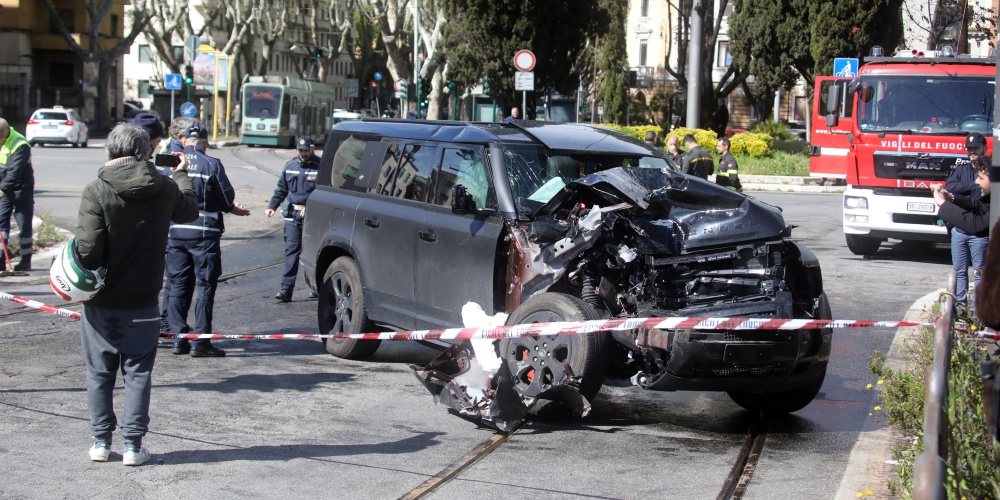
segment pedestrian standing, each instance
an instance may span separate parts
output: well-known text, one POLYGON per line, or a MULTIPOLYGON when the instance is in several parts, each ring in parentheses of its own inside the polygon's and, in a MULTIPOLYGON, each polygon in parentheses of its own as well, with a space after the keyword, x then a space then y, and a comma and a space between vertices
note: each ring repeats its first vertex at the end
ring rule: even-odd
POLYGON ((235 135, 239 136, 241 132, 241 120, 242 116, 241 105, 238 103, 234 105, 234 106, 231 112, 231 127, 235 135))
POLYGON ((507 123, 520 119, 519 116, 519 108, 515 107, 511 107, 511 114, 507 117, 502 120, 505 122, 509 122, 507 123))
POLYGON ((707 180, 707 177, 713 173, 714 167, 714 161, 712 156, 704 148, 699 145, 693 135, 689 134, 684 137, 684 143, 687 150, 683 158, 681 171, 684 173, 707 180))
MULTIPOLYGON (((279 291, 274 298, 286 303, 291 300, 298 270, 298 261, 301 251, 303 222, 306 211, 306 201, 315 187, 317 171, 320 165, 319 159, 315 154, 315 144, 309 136, 301 136, 297 142, 298 155, 288 160, 285 164, 270 202, 264 213, 267 217, 273 216, 277 208, 287 199, 287 204, 281 215, 285 218, 284 231, 285 255, 283 272, 279 291)), ((309 298, 315 298, 315 294, 311 293, 309 298)))
MULTIPOLYGON (((968 301, 969 278, 968 269, 972 265, 974 285, 978 285, 985 260, 988 243, 988 237, 971 234, 960 227, 949 226, 953 267, 956 278, 956 308, 960 316, 973 317, 974 302, 968 301)), ((978 133, 971 133, 966 138, 966 148, 969 160, 959 159, 946 181, 944 190, 953 195, 967 198, 972 202, 978 201, 983 191, 976 185, 977 171, 974 165, 979 164, 984 156, 986 144, 984 136, 978 133)))
MULTIPOLYGON (((197 288, 198 297, 195 303, 195 333, 211 334, 215 292, 221 271, 221 237, 224 230, 223 212, 245 217, 251 212, 235 202, 235 192, 219 159, 207 155, 207 131, 201 124, 194 124, 187 130, 183 153, 189 163, 188 169, 198 201, 199 217, 192 222, 171 225, 167 245, 166 271, 169 279, 168 322, 172 333, 186 334, 192 331, 187 322, 187 318, 193 295, 197 288)), ((215 347, 206 339, 189 342, 185 339, 175 339, 173 354, 189 354, 193 357, 223 357, 226 351, 215 347)))
POLYGON ((717 103, 717 107, 712 116, 713 125, 712 130, 716 132, 717 138, 725 138, 729 120, 729 111, 726 103, 726 99, 718 99, 717 103))
POLYGON ((658 146, 657 145, 657 134, 653 131, 648 131, 645 135, 644 142, 654 147, 658 146))
POLYGON ((161 143, 164 132, 163 126, 158 117, 149 113, 140 113, 130 120, 130 123, 139 127, 146 131, 149 136, 149 143, 152 151, 157 151, 161 143))
POLYGON ((679 148, 679 139, 677 135, 672 135, 667 138, 666 144, 667 162, 675 169, 680 170, 682 166, 683 153, 679 148))
POLYGON ((161 149, 160 153, 165 153, 182 152, 184 148, 184 136, 186 135, 188 128, 199 121, 193 118, 187 117, 178 117, 171 121, 168 131, 170 139, 161 149))
POLYGON ((20 262, 14 266, 14 271, 30 271, 33 252, 33 210, 34 178, 31 160, 31 148, 24 136, 13 129, 5 119, 0 118, 0 235, 5 256, 9 255, 10 220, 12 212, 19 229, 20 262))
POLYGON ((721 156, 716 174, 716 183, 720 185, 736 191, 742 194, 743 190, 738 174, 738 165, 734 157, 730 151, 731 144, 729 138, 720 138, 717 144, 717 151, 721 156))
POLYGON ((182 158, 171 179, 160 175, 148 159, 151 151, 148 134, 137 126, 123 123, 116 126, 108 135, 106 150, 109 160, 82 192, 74 243, 84 269, 107 268, 104 288, 84 304, 81 320, 81 345, 87 372, 87 394, 90 417, 90 429, 95 442, 89 451, 90 460, 102 462, 109 460, 112 437, 118 421, 113 409, 113 398, 118 370, 123 373, 125 404, 120 427, 124 441, 123 464, 133 466, 150 460, 150 453, 143 445, 143 437, 148 432, 151 377, 158 340, 157 301, 162 281, 167 233, 170 221, 190 221, 198 216, 197 198, 186 172, 187 162, 182 158))

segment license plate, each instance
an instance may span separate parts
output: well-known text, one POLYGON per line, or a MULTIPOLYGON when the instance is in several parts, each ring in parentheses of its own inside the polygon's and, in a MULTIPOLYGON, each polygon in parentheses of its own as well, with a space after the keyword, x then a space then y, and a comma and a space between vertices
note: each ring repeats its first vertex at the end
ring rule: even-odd
POLYGON ((935 213, 935 207, 934 203, 922 202, 907 202, 907 210, 913 212, 918 212, 935 213))
POLYGON ((56 129, 57 127, 57 125, 42 125, 42 128, 45 129, 56 129))

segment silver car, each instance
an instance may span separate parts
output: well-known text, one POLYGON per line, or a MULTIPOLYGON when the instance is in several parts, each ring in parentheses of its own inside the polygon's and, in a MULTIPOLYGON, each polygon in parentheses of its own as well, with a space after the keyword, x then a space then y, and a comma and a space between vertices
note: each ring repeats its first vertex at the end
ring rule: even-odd
POLYGON ((76 111, 56 105, 54 108, 45 108, 36 110, 28 121, 25 136, 31 146, 38 144, 70 144, 74 147, 87 147, 88 139, 88 126, 76 111))

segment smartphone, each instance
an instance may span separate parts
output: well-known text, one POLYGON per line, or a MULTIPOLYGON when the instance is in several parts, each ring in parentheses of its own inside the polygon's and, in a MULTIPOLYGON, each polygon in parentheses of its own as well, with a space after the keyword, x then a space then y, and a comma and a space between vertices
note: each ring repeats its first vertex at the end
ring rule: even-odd
POLYGON ((180 158, 171 154, 155 154, 154 165, 164 167, 173 168, 177 167, 180 163, 180 158))

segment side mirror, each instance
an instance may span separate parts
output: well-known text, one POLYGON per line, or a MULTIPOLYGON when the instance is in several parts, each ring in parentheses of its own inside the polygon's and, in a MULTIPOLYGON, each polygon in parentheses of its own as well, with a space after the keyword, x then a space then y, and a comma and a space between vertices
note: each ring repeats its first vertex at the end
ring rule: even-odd
POLYGON ((828 93, 826 115, 826 127, 831 128, 837 126, 839 122, 841 90, 840 84, 835 84, 830 86, 828 93))

